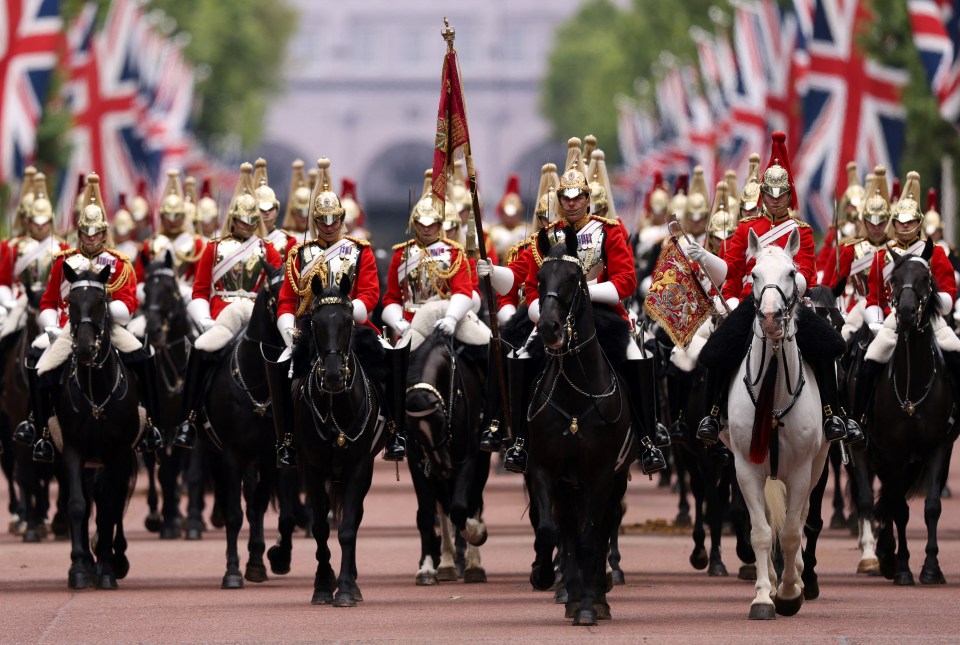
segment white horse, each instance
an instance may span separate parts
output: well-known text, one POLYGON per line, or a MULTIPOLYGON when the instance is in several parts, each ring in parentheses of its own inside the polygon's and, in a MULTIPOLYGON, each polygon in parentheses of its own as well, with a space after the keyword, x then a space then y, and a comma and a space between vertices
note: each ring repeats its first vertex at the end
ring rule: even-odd
POLYGON ((800 246, 799 233, 795 230, 790 236, 785 250, 773 244, 763 248, 753 231, 749 232, 748 253, 757 260, 753 271, 753 293, 757 305, 750 348, 731 385, 728 408, 729 428, 722 438, 734 454, 738 481, 750 515, 757 571, 756 592, 749 614, 750 619, 774 619, 776 613, 792 615, 798 612, 803 600, 801 545, 802 529, 808 515, 810 494, 823 470, 828 449, 821 427, 821 402, 813 371, 803 361, 796 342, 796 311, 800 301, 793 258, 800 246), (773 588, 776 577, 770 553, 778 535, 784 558, 784 568, 779 587, 773 588))

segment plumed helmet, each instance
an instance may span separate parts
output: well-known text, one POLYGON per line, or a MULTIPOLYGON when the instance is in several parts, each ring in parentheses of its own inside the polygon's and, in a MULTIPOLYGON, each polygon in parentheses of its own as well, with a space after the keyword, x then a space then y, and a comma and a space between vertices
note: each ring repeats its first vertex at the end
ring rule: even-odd
POLYGON ((760 180, 759 171, 760 155, 757 153, 752 153, 749 158, 749 166, 746 181, 740 195, 740 208, 743 210, 751 210, 757 207, 760 199, 760 180))
POLYGON ((200 196, 197 205, 197 217, 200 222, 207 223, 219 220, 219 205, 212 195, 211 184, 211 180, 209 177, 204 179, 200 192, 200 196))
POLYGON ((78 231, 90 235, 94 235, 100 232, 108 230, 109 226, 103 201, 100 193, 99 176, 91 172, 86 179, 86 185, 82 197, 82 207, 80 211, 78 222, 78 231))
POLYGON ((697 222, 707 217, 710 209, 708 202, 707 191, 703 167, 699 165, 694 167, 693 173, 694 173, 686 203, 685 216, 689 220, 697 222))
POLYGON ((338 196, 332 189, 332 180, 330 172, 330 160, 324 157, 317 160, 318 180, 311 197, 311 225, 312 233, 316 235, 315 225, 320 222, 331 225, 344 218, 346 214, 338 196))
POLYGON ((258 203, 258 208, 262 211, 269 211, 275 208, 278 209, 280 204, 273 189, 269 185, 266 159, 259 158, 255 161, 254 182, 255 189, 254 193, 258 203))
POLYGON ((874 169, 866 184, 865 191, 868 195, 862 204, 861 217, 863 221, 876 225, 886 224, 890 217, 890 207, 886 174, 886 168, 878 165, 874 169))
POLYGON ((258 225, 258 234, 262 237, 265 232, 255 194, 255 187, 253 183, 253 166, 248 162, 243 162, 240 168, 240 175, 221 230, 224 237, 232 234, 232 225, 234 220, 238 220, 247 225, 258 225))
POLYGON ((150 210, 149 202, 146 197, 146 181, 141 179, 138 182, 136 193, 132 199, 130 205, 130 212, 135 222, 140 222, 144 220, 149 216, 150 210))
POLYGON ((465 165, 464 160, 460 159, 455 161, 447 183, 448 189, 448 196, 453 202, 457 209, 461 213, 465 212, 472 215, 472 197, 468 187, 465 169, 465 165))
POLYGON ((27 215, 28 222, 41 226, 52 221, 54 214, 53 206, 48 192, 44 173, 35 173, 33 177, 33 188, 32 190, 33 198, 28 208, 27 215))
POLYGON ((559 212, 559 204, 556 191, 560 183, 556 165, 552 163, 547 163, 542 166, 536 206, 534 210, 533 230, 539 230, 542 225, 540 219, 545 217, 547 225, 557 219, 559 212))
MULTIPOLYGON (((297 159, 292 162, 291 179, 284 215, 284 225, 292 230, 302 231, 306 225, 306 221, 309 215, 312 188, 307 179, 304 169, 303 160, 297 159)), ((310 170, 315 173, 315 168, 310 170)))
POLYGON ((938 194, 936 188, 928 188, 926 210, 924 214, 922 222, 924 232, 927 236, 931 236, 938 231, 942 231, 943 227, 942 219, 938 209, 938 194))
POLYGON ((594 149, 591 153, 588 175, 590 179, 591 199, 591 213, 598 213, 604 210, 606 218, 616 219, 617 215, 610 181, 605 161, 605 154, 603 150, 594 149))
POLYGON ((654 176, 654 181, 653 186, 650 192, 647 196, 647 211, 650 213, 662 214, 669 207, 670 197, 661 172, 657 171, 654 176))
POLYGON ((736 230, 738 221, 736 216, 728 210, 729 186, 726 182, 718 182, 712 211, 707 229, 709 235, 722 240, 730 239, 736 230))
POLYGON ((427 227, 443 221, 444 215, 438 208, 439 202, 434 199, 432 191, 432 180, 433 172, 431 168, 424 171, 424 181, 420 197, 412 209, 409 222, 410 226, 417 223, 427 227))
POLYGON ((160 213, 162 218, 166 220, 175 220, 185 214, 184 205, 183 189, 181 183, 179 170, 173 169, 169 169, 167 173, 167 180, 160 206, 160 213))
POLYGON ((557 189, 558 197, 562 195, 573 198, 581 194, 589 195, 590 191, 583 168, 579 138, 574 137, 568 140, 568 153, 564 171, 560 178, 560 184, 557 189))
POLYGON ((670 201, 669 207, 670 213, 679 218, 683 216, 686 211, 687 203, 687 196, 689 176, 684 173, 679 175, 675 182, 675 187, 674 194, 670 201))
POLYGON ((14 223, 15 227, 19 227, 21 218, 26 218, 34 198, 33 186, 35 177, 38 171, 33 165, 24 168, 24 176, 21 185, 16 211, 18 221, 14 223))
POLYGON ((365 225, 365 215, 357 199, 357 183, 352 179, 345 177, 342 180, 342 186, 340 196, 340 200, 345 212, 345 222, 348 226, 356 226, 361 227, 365 225))
POLYGON ((840 208, 842 213, 846 212, 848 206, 851 206, 859 212, 862 208, 863 202, 866 197, 866 191, 864 187, 859 184, 858 167, 856 161, 849 161, 846 167, 847 171, 847 187, 841 200, 840 208))
POLYGON ((778 197, 787 192, 791 193, 790 209, 797 209, 797 198, 790 170, 789 156, 785 144, 786 136, 783 132, 777 131, 772 134, 771 155, 760 185, 760 190, 774 197, 778 197))
POLYGON ((121 192, 119 195, 118 207, 114 214, 112 226, 115 235, 124 236, 130 233, 134 230, 136 225, 130 212, 127 207, 126 200, 126 194, 121 192))
POLYGON ((520 194, 520 180, 518 174, 511 174, 508 178, 504 193, 497 206, 497 212, 499 216, 516 217, 522 216, 523 206, 520 194))
POLYGON ((893 220, 903 223, 922 220, 922 213, 920 209, 920 198, 921 190, 919 173, 915 171, 910 171, 907 175, 906 180, 902 188, 900 197, 893 211, 893 220))

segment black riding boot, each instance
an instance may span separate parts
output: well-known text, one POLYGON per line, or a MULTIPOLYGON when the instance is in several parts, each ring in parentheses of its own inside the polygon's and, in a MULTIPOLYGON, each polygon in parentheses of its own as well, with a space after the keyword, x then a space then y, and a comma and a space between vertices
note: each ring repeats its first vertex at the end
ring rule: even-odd
POLYGON ((706 400, 710 406, 707 416, 700 421, 696 434, 697 438, 708 446, 716 444, 719 440, 719 434, 721 429, 719 417, 726 403, 728 373, 718 368, 707 369, 706 376, 706 400))
POLYGON ((859 370, 857 377, 855 393, 855 399, 851 417, 861 425, 865 426, 868 422, 867 410, 873 395, 877 377, 881 372, 883 368, 883 364, 872 360, 865 360, 859 370))
POLYGON ((54 373, 46 375, 41 379, 38 375, 35 368, 28 368, 28 375, 32 412, 34 421, 33 434, 39 428, 39 435, 34 443, 32 439, 29 443, 33 443, 33 449, 32 460, 41 463, 53 463, 55 456, 55 451, 49 428, 49 419, 53 414, 52 391, 52 381, 55 377, 54 373))
POLYGON ((655 367, 653 358, 626 360, 622 373, 630 392, 631 426, 638 449, 640 467, 644 474, 650 475, 667 467, 664 455, 656 444, 657 424, 656 414, 655 367), (642 445, 643 451, 639 450, 642 445))
POLYGON ((511 428, 514 440, 511 446, 506 449, 504 456, 504 467, 506 471, 522 474, 526 472, 528 457, 526 449, 527 433, 527 416, 531 392, 537 373, 535 363, 529 358, 508 357, 506 361, 509 405, 511 417, 511 428))
POLYGON ((823 431, 828 444, 846 439, 848 443, 856 443, 864 439, 862 431, 854 419, 849 419, 845 421, 843 417, 844 411, 839 404, 835 361, 831 359, 815 359, 808 361, 812 368, 818 384, 824 418, 823 431))
POLYGON ((184 419, 173 441, 173 446, 189 449, 194 447, 197 437, 197 419, 202 406, 203 395, 206 390, 206 381, 216 361, 211 358, 216 355, 194 349, 190 353, 184 382, 182 415, 184 419))
POLYGON ((296 468, 296 451, 293 445, 293 406, 292 383, 288 377, 290 362, 276 363, 264 360, 268 388, 270 393, 271 407, 276 437, 276 463, 278 468, 296 468))
MULTIPOLYGON (((502 446, 503 438, 500 428, 500 424, 503 414, 499 385, 500 381, 493 349, 494 346, 492 342, 489 346, 488 377, 486 383, 485 418, 488 422, 486 428, 480 433, 479 445, 480 449, 487 452, 498 452, 502 446)), ((505 369, 507 356, 510 350, 506 343, 500 343, 502 363, 505 369)))
POLYGON ((382 456, 383 460, 398 462, 404 460, 406 453, 406 387, 410 350, 408 343, 400 347, 387 348, 386 352, 389 371, 385 386, 386 404, 389 408, 388 413, 388 432, 384 452, 382 456))
POLYGON ((120 354, 121 361, 135 374, 140 387, 141 403, 146 412, 146 423, 139 444, 141 452, 153 452, 163 447, 163 436, 159 429, 154 425, 153 420, 159 405, 159 398, 157 380, 157 368, 155 356, 145 348, 138 351, 120 354))

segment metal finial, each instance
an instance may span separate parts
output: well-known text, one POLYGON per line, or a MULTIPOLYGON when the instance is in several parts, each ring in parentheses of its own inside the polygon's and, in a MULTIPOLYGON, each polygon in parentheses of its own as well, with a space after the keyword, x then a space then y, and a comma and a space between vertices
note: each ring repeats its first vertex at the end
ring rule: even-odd
POLYGON ((448 52, 452 52, 454 49, 455 29, 451 27, 448 18, 444 16, 443 20, 445 26, 441 33, 443 39, 447 42, 448 52))

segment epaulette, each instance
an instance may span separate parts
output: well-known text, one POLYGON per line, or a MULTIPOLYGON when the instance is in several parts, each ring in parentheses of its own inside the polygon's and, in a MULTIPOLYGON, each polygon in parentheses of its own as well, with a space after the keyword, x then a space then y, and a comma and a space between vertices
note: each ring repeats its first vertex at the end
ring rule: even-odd
POLYGON ((799 228, 811 228, 811 225, 805 221, 799 219, 795 217, 793 218, 799 228))
POLYGON ((129 262, 129 257, 125 254, 115 249, 108 248, 104 251, 112 255, 123 262, 129 262))
POLYGON ((505 257, 505 264, 508 265, 513 262, 518 258, 520 253, 525 247, 535 243, 534 239, 531 235, 531 237, 523 240, 511 246, 507 251, 505 257))
POLYGON ((364 247, 370 247, 371 245, 369 241, 364 239, 359 238, 352 236, 345 236, 345 238, 353 242, 359 246, 364 247))
POLYGON ((864 241, 864 238, 859 238, 855 237, 843 241, 840 243, 844 246, 854 246, 860 242, 864 241))
POLYGON ((465 252, 465 247, 460 243, 453 240, 443 238, 445 239, 441 240, 447 243, 447 244, 460 252, 465 252))
POLYGON ((607 225, 619 226, 620 222, 617 220, 612 219, 596 215, 590 215, 590 218, 601 222, 607 225))
POLYGON ((739 222, 749 222, 757 220, 761 218, 761 215, 757 214, 745 217, 739 219, 739 222))
POLYGON ((54 259, 70 255, 75 253, 79 250, 75 248, 70 248, 68 249, 64 249, 54 254, 53 257, 54 259))
POLYGON ((415 243, 415 239, 413 239, 394 245, 393 245, 392 249, 395 250, 399 250, 411 245, 415 243))

